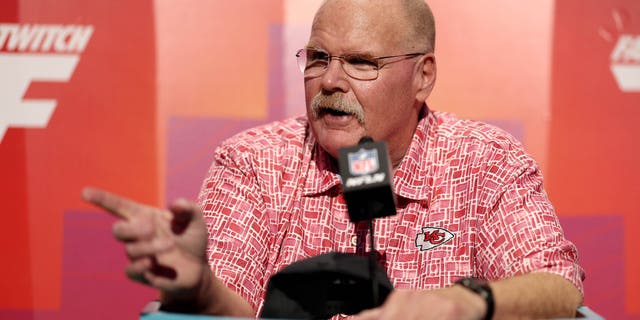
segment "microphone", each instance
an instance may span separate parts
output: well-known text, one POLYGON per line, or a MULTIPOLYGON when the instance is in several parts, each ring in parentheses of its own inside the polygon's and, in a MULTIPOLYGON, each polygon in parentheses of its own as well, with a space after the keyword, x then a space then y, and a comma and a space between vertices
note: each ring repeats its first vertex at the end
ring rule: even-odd
POLYGON ((342 148, 338 150, 340 175, 343 183, 343 194, 347 206, 350 219, 353 222, 367 221, 369 228, 370 251, 369 258, 369 278, 371 282, 371 291, 372 305, 377 306, 383 303, 386 296, 380 302, 379 286, 375 273, 377 268, 374 231, 374 219, 389 216, 396 214, 395 199, 392 187, 391 167, 386 143, 381 141, 375 143, 371 137, 363 136, 356 146, 342 148))
POLYGON ((386 144, 382 141, 374 142, 371 137, 365 136, 360 139, 358 145, 338 149, 338 159, 340 174, 343 185, 343 193, 348 209, 350 220, 356 222, 394 215, 396 214, 395 198, 392 188, 392 179, 390 162, 386 144))

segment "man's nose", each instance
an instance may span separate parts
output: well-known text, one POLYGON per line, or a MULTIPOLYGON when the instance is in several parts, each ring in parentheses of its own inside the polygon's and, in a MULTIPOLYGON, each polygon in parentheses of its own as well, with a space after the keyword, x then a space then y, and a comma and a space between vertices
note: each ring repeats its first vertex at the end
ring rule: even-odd
POLYGON ((329 62, 326 70, 322 77, 322 90, 330 92, 338 91, 347 92, 349 88, 348 77, 344 70, 342 66, 342 61, 336 58, 332 58, 329 62))

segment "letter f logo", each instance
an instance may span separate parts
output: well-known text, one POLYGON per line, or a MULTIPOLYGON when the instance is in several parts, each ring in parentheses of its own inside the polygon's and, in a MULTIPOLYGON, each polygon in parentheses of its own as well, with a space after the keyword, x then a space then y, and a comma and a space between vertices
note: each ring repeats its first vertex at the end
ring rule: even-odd
POLYGON ((32 81, 52 81, 65 82, 69 80, 79 60, 79 55, 71 54, 60 55, 56 54, 0 54, 0 144, 8 127, 17 127, 40 128, 46 127, 52 115, 57 103, 55 100, 37 99, 23 100, 23 97, 32 81))

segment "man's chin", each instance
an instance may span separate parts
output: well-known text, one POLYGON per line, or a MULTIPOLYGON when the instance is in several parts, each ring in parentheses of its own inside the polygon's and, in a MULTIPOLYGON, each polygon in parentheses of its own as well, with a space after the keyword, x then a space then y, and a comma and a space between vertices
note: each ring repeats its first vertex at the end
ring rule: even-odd
POLYGON ((324 149, 334 156, 337 156, 337 150, 343 147, 350 146, 357 144, 360 138, 365 134, 365 130, 353 116, 349 116, 342 119, 337 119, 325 116, 318 119, 314 119, 311 123, 311 127, 318 142, 324 149))
POLYGON ((363 134, 358 133, 336 132, 324 132, 319 135, 315 135, 320 146, 332 156, 337 159, 338 151, 341 148, 356 145, 363 134))

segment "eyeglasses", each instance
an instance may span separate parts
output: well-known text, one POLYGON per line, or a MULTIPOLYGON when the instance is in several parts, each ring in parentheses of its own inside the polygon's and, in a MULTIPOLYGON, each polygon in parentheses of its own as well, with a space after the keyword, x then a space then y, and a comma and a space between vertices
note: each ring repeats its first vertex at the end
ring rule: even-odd
POLYGON ((357 54, 331 55, 327 52, 319 49, 311 48, 304 48, 297 51, 296 55, 299 68, 305 77, 315 77, 323 75, 326 71, 331 60, 338 59, 341 63, 341 65, 346 74, 355 79, 360 80, 375 80, 378 76, 378 71, 386 65, 406 59, 426 54, 426 52, 420 52, 396 55, 376 57, 370 57, 357 54), (380 60, 390 59, 393 58, 403 58, 384 63, 380 60))

